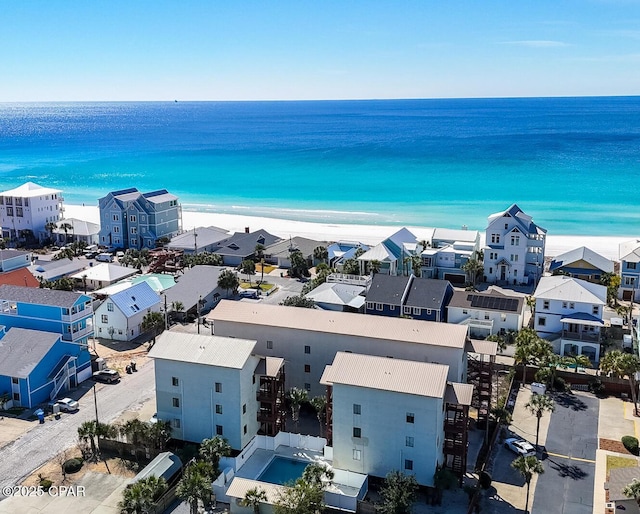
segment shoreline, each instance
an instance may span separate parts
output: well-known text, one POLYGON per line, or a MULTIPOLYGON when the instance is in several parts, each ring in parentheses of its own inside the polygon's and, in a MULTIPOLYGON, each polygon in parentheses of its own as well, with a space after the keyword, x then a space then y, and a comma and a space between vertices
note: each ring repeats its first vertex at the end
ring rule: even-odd
MULTIPOLYGON (((328 242, 341 240, 358 241, 370 245, 377 244, 401 228, 403 226, 379 225, 364 225, 300 221, 244 215, 188 211, 182 210, 183 231, 199 227, 215 226, 232 232, 243 232, 247 227, 252 231, 262 229, 283 238, 298 236, 328 242)), ((618 261, 618 244, 639 236, 609 236, 563 235, 547 235, 545 257, 556 256, 578 247, 585 246, 607 258, 618 261)), ((65 213, 67 218, 76 218, 99 224, 99 210, 97 206, 65 205, 65 213)), ((405 226, 419 238, 430 231, 429 227, 405 226)), ((481 244, 484 239, 484 227, 480 232, 481 244)))

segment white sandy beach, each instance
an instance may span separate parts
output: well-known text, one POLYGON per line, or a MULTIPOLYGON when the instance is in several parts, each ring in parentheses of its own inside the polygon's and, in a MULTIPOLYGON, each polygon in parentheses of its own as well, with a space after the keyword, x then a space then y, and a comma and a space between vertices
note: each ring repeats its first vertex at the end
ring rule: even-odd
MULTIPOLYGON (((232 232, 243 231, 248 227, 251 231, 263 229, 275 235, 285 238, 298 236, 325 241, 334 241, 341 240, 358 241, 371 245, 378 243, 399 229, 399 226, 382 226, 339 224, 328 224, 239 215, 207 213, 188 211, 183 211, 183 229, 187 230, 204 226, 214 226, 226 229, 232 232)), ((556 256, 572 249, 584 246, 612 260, 617 260, 619 243, 639 236, 618 237, 561 235, 547 234, 546 256, 556 256)), ((99 224, 99 210, 97 206, 65 205, 66 217, 80 219, 99 224)), ((429 231, 426 227, 408 227, 419 239, 429 231)), ((484 227, 480 227, 481 238, 484 239, 484 227)))

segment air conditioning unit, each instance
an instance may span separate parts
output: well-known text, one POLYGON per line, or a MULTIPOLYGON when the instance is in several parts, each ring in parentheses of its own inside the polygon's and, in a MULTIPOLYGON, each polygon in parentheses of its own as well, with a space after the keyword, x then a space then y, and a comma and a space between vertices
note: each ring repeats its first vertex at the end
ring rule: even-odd
POLYGON ((615 512, 615 503, 613 502, 606 502, 605 505, 605 514, 614 514, 615 512))

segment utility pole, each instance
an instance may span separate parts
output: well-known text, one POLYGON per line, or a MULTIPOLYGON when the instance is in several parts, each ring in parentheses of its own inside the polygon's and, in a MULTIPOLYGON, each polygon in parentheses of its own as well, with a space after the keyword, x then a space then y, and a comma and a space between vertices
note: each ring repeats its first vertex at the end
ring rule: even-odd
POLYGON ((96 385, 94 381, 93 388, 94 397, 95 415, 96 427, 97 427, 99 423, 98 414, 97 397, 96 392, 96 385))
POLYGON ((197 306, 198 321, 197 319, 198 324, 197 329, 197 333, 200 334, 201 314, 202 297, 200 294, 197 306))

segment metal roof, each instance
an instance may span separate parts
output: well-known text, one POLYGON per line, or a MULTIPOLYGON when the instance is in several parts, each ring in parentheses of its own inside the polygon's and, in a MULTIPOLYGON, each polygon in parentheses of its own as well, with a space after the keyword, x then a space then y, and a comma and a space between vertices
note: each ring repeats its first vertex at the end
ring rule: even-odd
POLYGON ((165 331, 160 335, 148 354, 152 358, 231 368, 242 369, 254 349, 256 341, 250 340, 199 334, 165 331))
POLYGON ((27 378, 30 374, 56 343, 61 338, 60 334, 42 331, 19 328, 10 328, 0 340, 0 375, 17 377, 18 378, 27 378))
POLYGON ((252 489, 258 489, 265 492, 267 504, 275 504, 287 488, 285 486, 252 480, 238 477, 234 477, 226 493, 227 496, 240 499, 244 498, 247 492, 252 489))
MULTIPOLYGON (((573 264, 580 261, 585 261, 596 269, 605 272, 610 273, 614 273, 614 263, 610 260, 590 249, 583 246, 555 257, 552 261, 548 270, 552 272, 563 267, 569 267, 573 264)), ((585 272, 589 270, 586 268, 585 272)))
POLYGON ((113 282, 139 274, 139 270, 135 268, 131 268, 117 264, 105 263, 101 263, 89 267, 70 276, 70 278, 81 280, 85 278, 88 280, 96 281, 113 282))
POLYGON ((0 261, 11 259, 17 257, 24 257, 26 262, 31 263, 27 260, 27 256, 31 256, 32 252, 18 250, 12 249, 2 249, 0 252, 0 261))
POLYGON ((493 341, 482 340, 470 339, 466 347, 466 351, 469 352, 476 353, 484 355, 497 355, 497 342, 493 341))
POLYGON ((110 299, 127 318, 135 315, 149 308, 160 305, 161 301, 160 297, 147 282, 140 282, 123 291, 117 293, 110 296, 110 299))
POLYGON ((91 301, 90 297, 74 292, 58 290, 7 285, 0 285, 0 300, 12 301, 40 305, 44 305, 70 308, 84 298, 85 303, 91 301))
POLYGON ((445 365, 350 353, 338 352, 334 358, 333 363, 325 368, 320 383, 324 385, 333 385, 337 384, 381 390, 437 398, 443 398, 445 393, 449 366, 445 365))
POLYGON ((604 285, 594 284, 583 280, 561 275, 555 276, 542 276, 534 293, 534 297, 538 300, 552 300, 569 301, 594 304, 606 304, 607 296, 607 289, 604 285))
POLYGON ((571 314, 565 315, 559 320, 563 323, 572 323, 587 326, 592 326, 605 327, 603 320, 589 313, 579 312, 571 314))
POLYGON ((207 315, 207 319, 250 324, 319 332, 363 337, 367 338, 389 340, 463 349, 466 341, 468 327, 460 325, 392 317, 322 310, 254 303, 223 300, 207 315))
POLYGON ((164 452, 159 454, 142 470, 132 479, 130 483, 134 483, 140 480, 148 478, 150 476, 154 476, 158 478, 163 478, 168 482, 182 467, 182 463, 179 457, 171 452, 164 452))
POLYGON ((325 282, 305 295, 306 297, 313 300, 317 303, 322 303, 339 305, 362 306, 365 300, 365 296, 360 296, 365 290, 365 286, 350 285, 352 284, 331 283, 325 282))
POLYGON ((174 249, 193 250, 197 247, 200 250, 208 247, 226 238, 230 235, 228 230, 212 226, 207 227, 199 227, 195 229, 195 238, 194 235, 194 229, 185 232, 171 238, 171 241, 167 244, 167 248, 174 249))
POLYGON ((276 377, 284 364, 284 359, 280 358, 272 357, 263 357, 258 364, 255 373, 259 375, 262 375, 270 377, 276 377))
POLYGON ((52 194, 58 194, 62 192, 62 190, 44 187, 32 182, 27 182, 18 187, 10 190, 8 190, 0 193, 0 196, 6 196, 14 197, 29 198, 52 194))
POLYGON ((100 225, 98 224, 83 220, 72 218, 66 218, 57 222, 56 223, 56 228, 52 231, 57 234, 63 234, 67 235, 69 233, 74 236, 85 236, 85 237, 97 235, 100 231, 100 225), (65 232, 61 227, 65 222, 73 227, 65 232))
POLYGON ((468 384, 448 382, 446 387, 445 398, 444 397, 446 403, 470 406, 472 402, 473 386, 472 384, 468 384))
POLYGON ((620 243, 619 248, 619 260, 629 262, 640 262, 640 240, 637 239, 633 240, 620 243))

